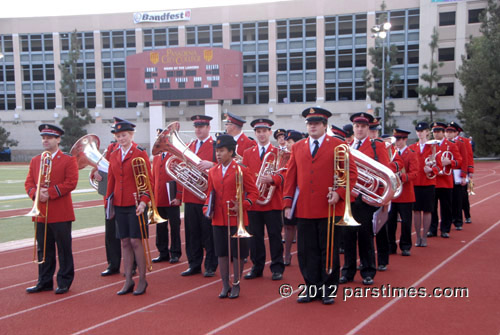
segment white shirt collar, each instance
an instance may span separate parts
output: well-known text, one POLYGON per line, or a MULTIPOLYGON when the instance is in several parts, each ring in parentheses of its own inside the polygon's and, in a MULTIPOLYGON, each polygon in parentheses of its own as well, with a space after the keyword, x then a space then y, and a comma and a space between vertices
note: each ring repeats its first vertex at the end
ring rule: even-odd
POLYGON ((122 146, 120 146, 122 157, 121 157, 122 159, 121 160, 123 161, 127 154, 130 150, 132 148, 132 144, 125 152, 122 146))
POLYGON ((361 147, 364 143, 364 141, 369 137, 367 136, 363 139, 359 140, 355 138, 354 139, 352 143, 351 148, 356 148, 357 146, 358 141, 359 141, 362 143, 358 146, 361 147))
POLYGON ((224 176, 227 171, 227 170, 229 167, 230 165, 231 167, 231 162, 226 166, 225 167, 222 163, 221 166, 222 172, 222 176, 224 176))
POLYGON ((237 142, 239 138, 243 133, 244 132, 241 132, 237 135, 236 135, 233 137, 236 142, 237 142))
POLYGON ((258 144, 259 154, 262 152, 262 148, 264 147, 265 148, 264 152, 267 152, 268 148, 270 144, 270 141, 267 145, 263 146, 259 145, 261 144, 258 144))
POLYGON ((310 142, 309 142, 311 153, 313 152, 315 144, 313 143, 317 140, 319 144, 319 148, 321 146, 326 136, 326 133, 319 138, 317 139, 310 138, 310 142))

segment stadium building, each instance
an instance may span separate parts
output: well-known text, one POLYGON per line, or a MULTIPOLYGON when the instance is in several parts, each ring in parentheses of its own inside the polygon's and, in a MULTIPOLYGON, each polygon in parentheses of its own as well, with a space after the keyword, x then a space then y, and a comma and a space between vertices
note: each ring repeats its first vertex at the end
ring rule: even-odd
MULTIPOLYGON (((136 142, 149 148, 157 128, 171 121, 180 121, 182 130, 192 130, 191 115, 215 112, 218 116, 212 126, 213 132, 223 127, 220 116, 228 110, 250 121, 258 116, 273 119, 276 128, 306 130, 300 114, 303 109, 312 106, 320 106, 334 112, 330 122, 341 126, 348 122, 349 115, 355 112, 373 110, 378 104, 367 98, 362 72, 372 67, 368 49, 375 46, 372 29, 379 21, 381 1, 315 0, 293 0, 251 5, 240 5, 145 12, 72 16, 0 19, 0 43, 3 57, 0 61, 0 123, 20 144, 12 150, 13 160, 26 160, 40 151, 40 138, 35 130, 40 123, 58 123, 65 114, 60 87, 61 74, 58 65, 68 57, 71 34, 76 28, 81 48, 79 65, 81 69, 80 105, 89 109, 93 119, 86 131, 99 135, 103 144, 112 138, 109 129, 113 116, 120 116, 137 124, 136 142), (242 99, 138 102, 130 101, 127 92, 126 56, 161 49, 183 47, 223 48, 242 52, 243 93, 242 99)), ((386 48, 391 44, 398 48, 397 63, 392 69, 402 77, 396 95, 390 98, 396 105, 395 120, 400 128, 413 129, 412 120, 425 118, 429 115, 419 110, 416 88, 423 83, 419 77, 424 72, 423 65, 430 62, 429 42, 435 26, 439 33, 439 48, 436 57, 445 64, 438 70, 442 77, 439 85, 447 88, 438 103, 438 118, 452 120, 460 108, 459 96, 464 90, 455 77, 469 37, 480 34, 479 14, 487 5, 486 0, 386 0, 388 21, 393 25, 385 38, 386 48)), ((248 121, 244 130, 250 130, 248 121)))

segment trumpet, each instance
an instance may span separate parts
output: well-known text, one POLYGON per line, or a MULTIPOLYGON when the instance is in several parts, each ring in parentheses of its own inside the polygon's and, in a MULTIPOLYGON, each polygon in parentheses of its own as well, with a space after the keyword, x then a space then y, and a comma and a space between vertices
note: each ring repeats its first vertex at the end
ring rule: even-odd
POLYGON ((467 184, 467 191, 468 195, 473 196, 471 195, 475 195, 474 188, 474 183, 472 177, 469 177, 469 180, 467 184))
POLYGON ((206 200, 206 191, 208 187, 208 171, 200 170, 197 166, 202 160, 193 152, 189 148, 181 139, 178 134, 180 127, 179 122, 171 122, 166 128, 158 137, 153 146, 152 154, 156 155, 162 152, 169 152, 173 155, 167 161, 165 165, 166 172, 175 180, 184 186, 188 190, 201 200, 206 200))
POLYGON ((42 187, 48 188, 50 182, 50 178, 52 163, 52 154, 48 151, 44 151, 41 155, 40 167, 35 198, 33 207, 29 213, 25 214, 25 216, 35 217, 35 234, 34 239, 33 262, 37 264, 41 264, 45 262, 46 256, 46 252, 47 232, 49 200, 47 199, 45 206, 45 214, 41 214, 40 207, 41 206, 39 196, 40 198, 40 191, 42 187), (37 256, 37 230, 38 224, 37 219, 40 215, 41 218, 45 217, 44 236, 43 254, 41 262, 37 256))
POLYGON ((335 216, 335 204, 328 206, 327 237, 326 257, 325 270, 327 274, 331 274, 333 270, 334 246, 334 226, 344 226, 355 227, 360 225, 354 218, 351 211, 350 193, 349 168, 349 164, 350 152, 348 144, 341 144, 335 148, 334 155, 334 181, 332 191, 334 191, 341 187, 345 187, 346 190, 344 215, 342 219, 336 223, 334 222, 335 216))
MULTIPOLYGON (((89 134, 82 137, 74 144, 70 151, 70 154, 75 157, 76 157, 78 166, 80 170, 84 168, 89 165, 99 169, 103 171, 107 172, 109 167, 109 162, 105 158, 106 150, 102 155, 99 151, 100 140, 98 136, 93 134, 89 134)), ((89 182, 92 187, 96 190, 98 189, 98 182, 92 177, 92 170, 89 175, 89 182)))
MULTIPOLYGON (((236 200, 238 204, 238 210, 237 214, 233 215, 230 214, 230 202, 226 201, 227 207, 228 233, 228 256, 230 255, 231 245, 231 238, 237 238, 237 254, 238 276, 238 280, 233 281, 233 285, 239 285, 240 279, 241 269, 239 268, 240 252, 240 238, 248 238, 252 237, 245 228, 244 224, 243 199, 244 194, 243 185, 243 174, 239 165, 237 165, 236 178, 236 200), (230 216, 237 216, 237 232, 231 236, 230 227, 230 216)), ((236 278, 236 273, 234 273, 232 277, 236 278)))

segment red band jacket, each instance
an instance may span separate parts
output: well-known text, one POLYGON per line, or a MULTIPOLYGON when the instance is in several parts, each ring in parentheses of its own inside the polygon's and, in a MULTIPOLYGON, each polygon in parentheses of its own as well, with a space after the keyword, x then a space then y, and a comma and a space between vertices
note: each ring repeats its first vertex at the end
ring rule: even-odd
POLYGON ((401 154, 402 155, 396 154, 401 157, 404 165, 404 169, 400 174, 400 179, 402 183, 403 189, 399 197, 392 200, 392 202, 397 203, 410 203, 415 202, 414 188, 413 181, 417 179, 419 164, 417 154, 411 148, 407 147, 401 154))
MULTIPOLYGON (((450 151, 453 156, 452 164, 451 165, 451 169, 460 169, 462 158, 456 144, 446 139, 443 139, 440 145, 437 146, 437 152, 441 151, 437 156, 437 160, 441 161, 442 155, 445 151, 450 151)), ((450 175, 446 175, 440 172, 436 178, 437 179, 436 184, 436 188, 453 188, 454 183, 453 178, 453 171, 450 175)))
MULTIPOLYGON (((230 207, 234 206, 232 201, 236 201, 236 176, 239 166, 243 174, 243 201, 244 224, 248 226, 247 210, 256 202, 258 195, 258 191, 255 185, 255 179, 250 171, 245 167, 238 164, 233 160, 228 167, 224 177, 222 174, 222 165, 218 164, 209 170, 208 185, 208 195, 203 210, 205 215, 207 215, 208 206, 211 199, 210 195, 212 192, 214 199, 212 203, 213 207, 212 226, 227 226, 228 217, 227 206, 227 201, 230 201, 230 207)), ((238 221, 234 213, 231 210, 230 223, 231 226, 236 226, 238 221)))
MULTIPOLYGON (((76 158, 62 152, 58 150, 53 159, 50 174, 50 180, 48 190, 49 197, 48 204, 48 210, 47 223, 74 221, 75 219, 71 195, 71 191, 75 189, 77 185, 79 176, 76 158)), ((41 155, 37 155, 31 160, 28 174, 25 183, 25 189, 29 197, 33 200, 35 200, 38 185, 37 184, 40 171, 40 165, 41 155)), ((39 207, 41 214, 45 215, 47 203, 40 203, 39 207)), ((37 219, 38 222, 45 222, 45 218, 39 216, 37 219)))
POLYGON ((474 159, 472 147, 471 143, 469 138, 464 137, 460 136, 459 138, 465 143, 465 145, 467 156, 467 173, 474 173, 474 159))
MULTIPOLYGON (((278 210, 282 210, 282 190, 284 179, 283 174, 278 173, 272 176, 272 177, 275 188, 273 195, 270 202, 265 205, 260 205, 256 203, 249 209, 252 211, 261 211, 278 210)), ((262 166, 262 162, 260 158, 259 148, 257 145, 253 147, 246 150, 243 155, 243 160, 242 164, 248 167, 249 171, 254 175, 256 180, 257 180, 259 172, 262 166)), ((278 156, 278 149, 270 144, 267 149, 266 154, 270 152, 275 153, 275 160, 278 156)))
MULTIPOLYGON (((432 155, 432 146, 434 145, 426 144, 423 146, 423 150, 421 151, 419 142, 416 142, 408 147, 415 152, 418 162, 417 176, 413 183, 415 187, 416 186, 429 186, 436 185, 436 177, 432 178, 428 178, 424 170, 425 164, 426 166, 425 160, 432 155)), ((436 166, 432 167, 433 170, 430 176, 436 176, 442 168, 440 160, 436 160, 436 166)), ((436 154, 439 150, 436 147, 436 154)))
POLYGON ((238 155, 243 156, 244 152, 248 149, 256 145, 256 143, 255 141, 250 139, 243 133, 242 132, 237 141, 237 145, 236 152, 238 155))
POLYGON ((153 188, 154 192, 154 196, 157 207, 172 207, 168 194, 167 187, 167 183, 175 183, 177 191, 175 195, 171 195, 172 199, 178 199, 180 203, 182 196, 182 192, 179 188, 177 183, 167 173, 165 169, 165 165, 167 161, 173 155, 169 153, 162 153, 153 157, 153 161, 152 168, 152 178, 154 186, 153 188))
MULTIPOLYGON (((327 196, 329 192, 328 188, 333 186, 334 180, 334 151, 337 146, 346 143, 327 134, 313 159, 310 148, 310 144, 311 138, 299 141, 292 146, 291 156, 288 162, 283 194, 283 208, 291 208, 294 196, 297 188, 299 189, 294 216, 298 218, 315 219, 328 217, 328 201, 327 196)), ((343 216, 345 207, 346 192, 345 188, 341 187, 336 190, 341 199, 335 204, 335 216, 343 216)), ((349 167, 349 177, 350 187, 349 194, 357 179, 357 169, 354 161, 350 158, 349 167)), ((348 201, 353 200, 348 196, 348 201)))
MULTIPOLYGON (((130 206, 135 206, 136 202, 134 197, 134 193, 137 193, 136 183, 132 167, 132 161, 134 158, 141 157, 145 160, 149 181, 152 186, 151 169, 151 165, 145 149, 138 147, 136 143, 132 142, 132 145, 122 162, 122 156, 121 147, 117 147, 111 154, 108 175, 108 182, 106 200, 113 194, 113 205, 125 207, 130 206)), ((147 204, 150 200, 149 193, 145 192, 140 195, 140 200, 147 204)))

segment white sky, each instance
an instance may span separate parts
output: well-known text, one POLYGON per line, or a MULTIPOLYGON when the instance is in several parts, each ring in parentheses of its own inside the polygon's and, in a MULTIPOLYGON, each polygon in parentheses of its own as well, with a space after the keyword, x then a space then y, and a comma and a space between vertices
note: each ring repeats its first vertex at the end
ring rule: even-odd
POLYGON ((123 0, 38 0, 4 0, 0 9, 0 18, 32 17, 41 16, 57 16, 74 15, 97 14, 150 11, 178 9, 190 9, 199 7, 224 6, 242 4, 253 4, 283 1, 290 1, 288 0, 187 0, 177 1, 167 0, 165 1, 123 0))

